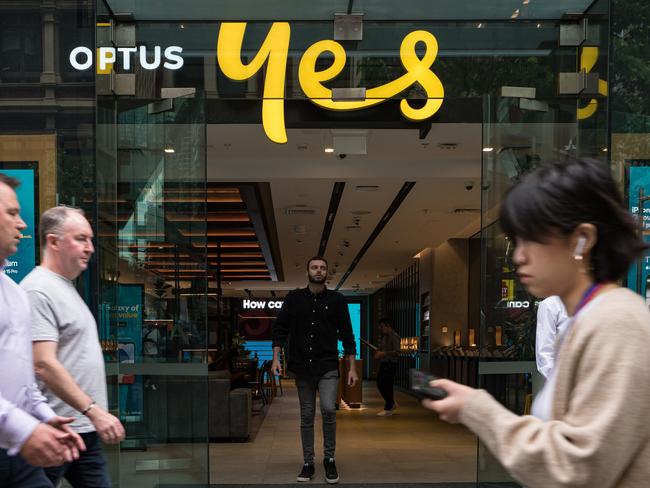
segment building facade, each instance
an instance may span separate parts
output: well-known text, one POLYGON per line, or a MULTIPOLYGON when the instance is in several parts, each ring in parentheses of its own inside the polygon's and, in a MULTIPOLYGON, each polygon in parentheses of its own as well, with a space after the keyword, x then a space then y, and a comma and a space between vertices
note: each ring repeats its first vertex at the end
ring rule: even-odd
MULTIPOLYGON (((120 486, 210 483, 210 422, 209 363, 225 362, 232 369, 241 298, 281 296, 301 282, 303 260, 314 254, 325 255, 334 266, 330 286, 345 292, 361 307, 360 336, 372 337, 371 322, 390 312, 412 353, 401 358, 399 382, 404 382, 408 368, 418 366, 488 389, 513 410, 524 411, 527 395, 537 390, 534 362, 535 298, 527 295, 514 276, 509 244, 495 222, 501 196, 518 176, 542 162, 572 157, 592 157, 610 164, 633 211, 644 216, 644 191, 650 191, 650 97, 650 55, 645 47, 650 9, 643 1, 625 0, 433 2, 343 1, 320 2, 72 0, 0 1, 0 171, 13 171, 31 191, 31 221, 55 203, 84 208, 95 231, 97 255, 78 287, 97 317, 107 367, 110 403, 127 427, 127 441, 108 452, 114 482, 120 486), (422 241, 416 235, 435 227, 422 241)), ((475 465, 475 482, 511 482, 479 447, 475 465)), ((16 280, 38 261, 37 231, 28 247, 24 241, 14 267, 16 280)), ((643 261, 630 274, 627 286, 646 294, 647 275, 643 261)))

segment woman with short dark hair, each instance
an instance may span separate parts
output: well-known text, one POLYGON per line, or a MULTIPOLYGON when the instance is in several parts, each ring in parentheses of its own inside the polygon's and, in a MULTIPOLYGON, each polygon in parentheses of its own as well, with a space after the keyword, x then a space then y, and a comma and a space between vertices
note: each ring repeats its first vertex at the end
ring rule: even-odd
POLYGON ((516 245, 513 257, 521 283, 533 294, 540 297, 559 295, 572 319, 557 344, 557 362, 543 390, 535 399, 532 416, 517 416, 502 406, 486 392, 444 380, 437 380, 431 385, 444 389, 449 395, 440 401, 424 401, 425 406, 439 413, 443 420, 463 423, 475 432, 511 474, 527 487, 646 487, 650 476, 650 425, 647 421, 647 409, 650 404, 650 355, 646 353, 650 340, 650 315, 642 299, 631 291, 616 285, 645 247, 637 232, 634 219, 623 206, 609 168, 599 161, 573 161, 542 166, 526 176, 506 194, 499 218, 503 229, 516 245))

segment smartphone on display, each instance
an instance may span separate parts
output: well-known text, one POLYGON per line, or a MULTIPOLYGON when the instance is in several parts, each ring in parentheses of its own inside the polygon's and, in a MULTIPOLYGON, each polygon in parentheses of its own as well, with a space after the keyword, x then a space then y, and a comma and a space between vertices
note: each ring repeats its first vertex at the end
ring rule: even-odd
POLYGON ((440 388, 430 386, 431 381, 438 379, 436 376, 426 372, 415 369, 410 369, 410 389, 415 395, 422 399, 427 398, 433 400, 440 400, 447 397, 447 392, 440 388))

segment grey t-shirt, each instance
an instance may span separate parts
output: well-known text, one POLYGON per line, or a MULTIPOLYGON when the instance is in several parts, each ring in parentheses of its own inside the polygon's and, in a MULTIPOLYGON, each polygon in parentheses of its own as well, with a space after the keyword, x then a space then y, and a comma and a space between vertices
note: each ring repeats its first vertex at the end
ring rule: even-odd
MULTIPOLYGON (((33 328, 32 341, 53 341, 58 343, 57 357, 81 389, 103 408, 107 409, 107 393, 104 361, 98 337, 97 326, 94 317, 70 280, 40 266, 33 269, 19 284, 27 293, 32 309, 33 328)), ((59 416, 76 417, 70 428, 79 434, 96 430, 89 419, 57 397, 39 380, 39 385, 49 404, 59 416)))

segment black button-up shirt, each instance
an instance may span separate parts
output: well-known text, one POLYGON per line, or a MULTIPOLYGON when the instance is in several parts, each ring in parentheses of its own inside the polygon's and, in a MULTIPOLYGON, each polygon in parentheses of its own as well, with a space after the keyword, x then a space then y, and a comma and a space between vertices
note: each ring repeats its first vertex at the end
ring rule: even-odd
POLYGON ((356 355, 356 346, 346 301, 342 294, 326 289, 318 294, 314 294, 307 288, 293 290, 286 296, 282 307, 273 327, 273 347, 284 347, 287 358, 287 369, 300 377, 320 377, 326 373, 338 369, 338 340, 342 341, 345 356, 356 355))

